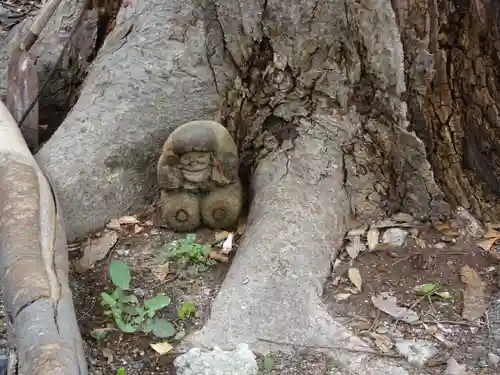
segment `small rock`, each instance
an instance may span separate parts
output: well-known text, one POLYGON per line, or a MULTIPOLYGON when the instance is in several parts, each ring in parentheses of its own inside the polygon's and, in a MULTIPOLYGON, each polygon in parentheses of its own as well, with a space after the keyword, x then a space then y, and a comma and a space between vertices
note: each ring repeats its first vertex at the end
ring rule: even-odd
POLYGON ((498 366, 498 365, 500 362, 500 357, 495 354, 490 352, 489 354, 488 352, 488 359, 490 363, 494 366, 498 366))
POLYGON ((447 367, 445 371, 445 375, 466 375, 466 366, 464 365, 460 365, 454 358, 450 358, 447 362, 447 367))
POLYGON ((121 256, 127 256, 129 254, 129 250, 127 249, 120 249, 116 250, 116 253, 121 256))
POLYGON ((219 347, 215 347, 213 351, 203 351, 198 348, 191 349, 186 353, 178 357, 174 361, 177 375, 258 375, 258 367, 255 356, 247 344, 242 343, 237 345, 236 350, 226 351, 222 351, 219 347))
POLYGON ((481 237, 485 234, 485 230, 478 220, 473 217, 466 209, 462 207, 458 207, 454 214, 453 221, 452 225, 457 228, 458 232, 463 236, 469 238, 475 239, 481 237))
POLYGON ((390 229, 386 230, 382 237, 382 242, 389 244, 392 246, 397 247, 403 246, 408 233, 406 231, 399 228, 388 228, 390 229))
POLYGON ((438 349, 433 342, 424 340, 410 341, 412 340, 397 340, 395 343, 396 348, 399 353, 403 355, 407 358, 409 362, 420 368, 424 366, 427 361, 438 353, 438 349))

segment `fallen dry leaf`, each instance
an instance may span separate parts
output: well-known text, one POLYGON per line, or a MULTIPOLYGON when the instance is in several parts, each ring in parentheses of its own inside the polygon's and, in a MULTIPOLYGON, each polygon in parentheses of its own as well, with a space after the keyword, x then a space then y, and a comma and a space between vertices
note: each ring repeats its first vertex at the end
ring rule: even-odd
POLYGON ((111 219, 107 225, 106 226, 107 228, 116 230, 121 228, 121 226, 119 220, 115 218, 116 219, 111 219))
POLYGON ((362 278, 358 269, 356 268, 350 268, 348 271, 348 275, 349 279, 351 282, 356 288, 358 292, 361 292, 362 288, 362 278))
POLYGON ((445 371, 445 375, 465 375, 467 374, 465 365, 460 365, 454 358, 450 358, 447 362, 447 366, 445 371))
POLYGON ((379 242, 379 238, 380 232, 377 228, 370 228, 367 234, 367 243, 369 251, 373 251, 378 243, 379 242))
POLYGON ((233 233, 229 233, 226 239, 222 245, 221 253, 226 255, 230 253, 232 251, 233 247, 233 239, 234 235, 233 233))
POLYGON ((220 263, 226 263, 230 260, 229 259, 226 255, 222 254, 217 251, 211 251, 209 255, 210 258, 220 263))
POLYGON ((444 234, 446 234, 452 236, 458 236, 459 234, 458 232, 451 228, 449 224, 440 222, 438 222, 433 224, 436 230, 444 234))
POLYGON ((366 232, 368 228, 367 225, 363 225, 363 226, 352 229, 348 231, 347 236, 347 237, 351 238, 352 237, 363 236, 366 232))
POLYGON ((155 343, 151 343, 150 346, 153 350, 155 350, 158 354, 163 355, 168 353, 173 350, 173 346, 169 343, 165 341, 163 342, 155 343))
POLYGON ((414 239, 416 240, 415 241, 417 245, 421 248, 425 248, 426 247, 426 243, 425 240, 422 239, 418 237, 414 239))
POLYGON ((351 258, 352 259, 356 259, 356 258, 359 254, 361 252, 365 250, 365 246, 362 242, 361 240, 361 236, 356 236, 352 238, 351 237, 349 245, 346 246, 346 251, 351 258))
POLYGON ((373 304, 376 308, 397 319, 405 322, 410 324, 419 321, 419 315, 414 311, 397 305, 397 298, 385 292, 377 296, 371 298, 373 304))
POLYGON ((102 236, 92 239, 87 239, 82 246, 82 250, 83 254, 82 258, 75 261, 75 269, 78 273, 82 273, 90 269, 97 262, 105 258, 109 251, 116 243, 118 239, 118 234, 113 231, 106 231, 102 236))
POLYGON ((369 332, 367 335, 373 339, 376 346, 379 350, 380 352, 385 353, 389 352, 390 350, 394 345, 394 344, 390 338, 384 335, 379 334, 374 332, 369 332))
POLYGON ((164 281, 167 277, 170 271, 170 262, 169 264, 168 262, 164 264, 155 268, 153 271, 153 273, 158 280, 160 281, 164 281))
POLYGON ((500 239, 500 233, 489 224, 487 227, 487 231, 484 235, 482 240, 476 242, 477 245, 484 250, 484 251, 498 260, 500 260, 500 254, 494 247, 495 242, 500 239))
POLYGON ((482 281, 482 280, 476 271, 467 265, 463 265, 460 270, 461 280, 465 284, 465 288, 463 291, 463 306, 462 317, 469 321, 475 321, 483 316, 488 306, 486 291, 486 283, 482 281))
POLYGON ((335 295, 335 300, 338 301, 342 301, 347 299, 353 294, 349 293, 339 293, 335 295))
POLYGON ((143 231, 144 228, 141 226, 137 224, 134 227, 134 234, 137 234, 143 231))
POLYGON ((216 244, 217 244, 225 240, 226 240, 229 235, 230 232, 226 231, 219 231, 214 233, 214 239, 213 243, 216 244))
POLYGON ((102 351, 103 356, 106 357, 106 360, 108 364, 113 362, 114 360, 114 354, 112 350, 108 348, 103 348, 102 351))
POLYGON ((124 216, 120 218, 119 217, 118 222, 123 225, 130 224, 135 224, 139 223, 139 220, 134 216, 124 216))
POLYGON ((415 219, 412 215, 405 213, 400 212, 395 214, 390 218, 393 220, 397 222, 414 222, 415 220, 415 219))

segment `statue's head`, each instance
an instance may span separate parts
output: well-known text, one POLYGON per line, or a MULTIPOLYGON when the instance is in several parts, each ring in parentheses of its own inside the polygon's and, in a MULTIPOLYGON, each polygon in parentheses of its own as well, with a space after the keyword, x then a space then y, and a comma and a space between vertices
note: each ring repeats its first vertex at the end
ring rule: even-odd
POLYGON ((184 179, 192 183, 200 183, 206 181, 210 178, 215 161, 215 157, 218 147, 218 142, 216 133, 212 129, 205 127, 201 127, 194 129, 187 127, 180 127, 176 132, 172 134, 171 145, 171 153, 168 158, 167 163, 180 169, 184 179))

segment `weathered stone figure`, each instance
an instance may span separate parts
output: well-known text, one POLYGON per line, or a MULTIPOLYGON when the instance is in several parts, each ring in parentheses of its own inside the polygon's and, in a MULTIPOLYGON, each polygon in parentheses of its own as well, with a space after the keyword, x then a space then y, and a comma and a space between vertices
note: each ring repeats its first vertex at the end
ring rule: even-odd
POLYGON ((161 189, 161 207, 162 217, 166 224, 174 230, 181 232, 193 230, 202 224, 215 229, 226 229, 235 223, 240 213, 242 205, 242 188, 238 173, 239 158, 237 148, 229 132, 219 123, 212 121, 193 121, 184 124, 174 130, 165 143, 159 160, 157 172, 159 189, 161 189))

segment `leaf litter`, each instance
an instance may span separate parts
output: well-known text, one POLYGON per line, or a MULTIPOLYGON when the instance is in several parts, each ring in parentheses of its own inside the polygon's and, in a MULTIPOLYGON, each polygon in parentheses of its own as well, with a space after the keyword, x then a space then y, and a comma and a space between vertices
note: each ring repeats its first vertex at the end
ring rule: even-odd
MULTIPOLYGON (((325 292, 325 297, 332 314, 343 320, 382 353, 398 352, 406 357, 408 361, 424 367, 433 374, 445 374, 447 361, 452 358, 469 370, 474 367, 473 359, 496 363, 488 358, 499 358, 500 347, 486 347, 473 357, 469 351, 476 341, 487 342, 492 329, 500 330, 500 322, 487 321, 488 302, 491 298, 491 286, 498 284, 497 267, 491 265, 497 258, 484 249, 493 248, 496 252, 495 241, 500 238, 499 225, 489 224, 486 231, 461 208, 450 222, 420 223, 409 215, 397 215, 352 229, 346 235, 345 246, 332 261, 333 267, 332 279, 325 292), (405 346, 411 351, 405 354, 395 348, 397 342, 399 347, 405 346), (481 246, 480 236, 489 241, 486 246, 481 246), (356 284, 364 286, 359 289, 356 284)), ((484 374, 491 375, 499 371, 493 370, 484 374)))

